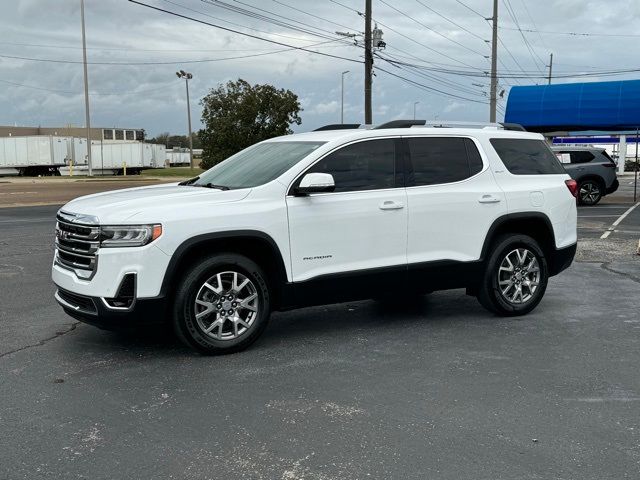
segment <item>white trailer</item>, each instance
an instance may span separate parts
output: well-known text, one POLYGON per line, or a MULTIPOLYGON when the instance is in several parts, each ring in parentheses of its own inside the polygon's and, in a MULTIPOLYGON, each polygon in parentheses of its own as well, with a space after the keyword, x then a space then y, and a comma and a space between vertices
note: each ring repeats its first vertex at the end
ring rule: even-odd
POLYGON ((68 161, 68 147, 69 137, 41 136, 13 136, 0 138, 0 169, 16 169, 20 175, 57 175, 59 167, 65 165, 68 161))

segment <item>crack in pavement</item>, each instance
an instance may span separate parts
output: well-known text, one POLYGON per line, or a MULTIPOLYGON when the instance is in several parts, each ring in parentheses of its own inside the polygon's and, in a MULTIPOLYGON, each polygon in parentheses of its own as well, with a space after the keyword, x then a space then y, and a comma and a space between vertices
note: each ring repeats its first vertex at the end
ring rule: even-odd
POLYGON ((68 330, 56 332, 56 334, 52 336, 39 341, 36 343, 28 345, 6 352, 0 354, 0 358, 31 348, 36 347, 42 346, 51 341, 75 330, 76 328, 81 322, 77 321, 79 322, 72 323, 68 330))
POLYGON ((610 267, 610 262, 604 262, 602 263, 601 263, 600 267, 609 272, 620 275, 628 279, 637 283, 640 283, 640 278, 638 278, 628 273, 619 271, 614 269, 610 267))

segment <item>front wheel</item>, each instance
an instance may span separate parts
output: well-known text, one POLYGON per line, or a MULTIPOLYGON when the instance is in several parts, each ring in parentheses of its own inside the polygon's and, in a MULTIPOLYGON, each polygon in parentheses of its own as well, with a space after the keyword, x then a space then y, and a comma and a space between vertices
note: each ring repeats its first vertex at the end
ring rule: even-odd
POLYGON ((525 235, 513 234, 502 236, 495 242, 495 246, 487 262, 484 277, 478 293, 478 299, 482 305, 490 311, 501 316, 514 316, 523 315, 533 310, 541 300, 547 287, 548 277, 548 269, 546 259, 542 250, 534 239, 525 235))
POLYGON ((265 281, 266 277, 258 265, 244 256, 233 254, 221 254, 206 258, 198 264, 194 265, 185 275, 176 293, 173 315, 174 329, 183 343, 205 354, 223 354, 237 352, 247 347, 257 339, 267 325, 270 313, 270 301, 269 292, 265 281))

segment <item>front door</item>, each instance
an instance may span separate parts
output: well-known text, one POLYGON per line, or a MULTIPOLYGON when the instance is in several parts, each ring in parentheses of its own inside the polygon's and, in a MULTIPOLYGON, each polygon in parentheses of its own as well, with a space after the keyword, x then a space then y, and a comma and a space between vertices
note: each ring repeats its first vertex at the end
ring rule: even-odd
POLYGON ((382 291, 395 289, 403 279, 406 271, 407 224, 407 201, 402 172, 396 154, 398 139, 386 138, 356 142, 339 148, 314 164, 304 173, 319 172, 332 174, 335 184, 335 191, 301 196, 291 194, 287 197, 293 281, 304 288, 296 288, 307 301, 302 303, 322 303, 320 296, 325 301, 356 298, 369 298, 382 291))

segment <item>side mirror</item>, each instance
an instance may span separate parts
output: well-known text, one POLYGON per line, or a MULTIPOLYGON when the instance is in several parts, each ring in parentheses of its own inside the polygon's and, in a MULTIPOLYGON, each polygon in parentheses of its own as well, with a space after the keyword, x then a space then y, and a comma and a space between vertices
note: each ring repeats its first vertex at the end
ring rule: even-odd
POLYGON ((307 173, 302 179, 299 185, 295 189, 296 195, 306 195, 312 193, 322 193, 333 192, 335 189, 335 183, 332 175, 325 173, 307 173))

